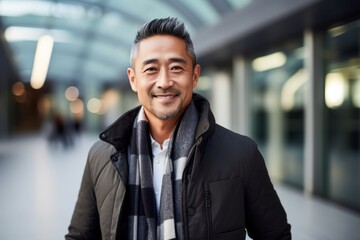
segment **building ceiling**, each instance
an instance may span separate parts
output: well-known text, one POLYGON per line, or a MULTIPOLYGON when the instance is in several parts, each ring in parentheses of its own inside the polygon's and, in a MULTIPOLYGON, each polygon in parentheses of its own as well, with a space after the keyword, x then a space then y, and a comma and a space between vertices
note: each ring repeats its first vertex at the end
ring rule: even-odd
POLYGON ((0 21, 5 39, 10 49, 12 57, 21 79, 25 82, 29 81, 32 73, 36 48, 38 40, 42 35, 50 35, 54 41, 47 76, 47 80, 73 83, 95 81, 107 83, 125 80, 125 70, 129 65, 129 55, 131 44, 138 28, 148 21, 154 18, 173 16, 177 17, 184 21, 189 31, 193 37, 201 30, 215 25, 226 15, 249 4, 252 0, 125 0, 0 0, 0 21))

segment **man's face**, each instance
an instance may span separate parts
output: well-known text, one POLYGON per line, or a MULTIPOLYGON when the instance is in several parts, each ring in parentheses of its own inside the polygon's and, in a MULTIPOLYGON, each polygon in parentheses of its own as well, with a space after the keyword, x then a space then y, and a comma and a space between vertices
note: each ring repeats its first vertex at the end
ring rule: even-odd
POLYGON ((140 103, 144 106, 145 112, 150 121, 155 117, 162 120, 178 119, 190 102, 192 97, 192 92, 197 84, 201 66, 197 65, 193 69, 193 63, 191 58, 187 51, 185 42, 179 38, 169 35, 156 35, 145 39, 140 42, 137 50, 134 55, 133 68, 129 68, 127 72, 132 89, 137 92, 140 103))

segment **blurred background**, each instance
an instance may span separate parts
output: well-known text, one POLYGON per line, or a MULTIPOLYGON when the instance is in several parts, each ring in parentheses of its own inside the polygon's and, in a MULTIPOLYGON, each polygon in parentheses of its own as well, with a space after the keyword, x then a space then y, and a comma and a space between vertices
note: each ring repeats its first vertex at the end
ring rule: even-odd
POLYGON ((209 99, 218 123, 239 133, 248 135, 256 141, 266 161, 268 170, 288 214, 295 239, 359 239, 360 215, 360 2, 353 0, 98 0, 0 0, 0 239, 8 240, 29 239, 63 239, 75 204, 88 149, 97 139, 97 134, 130 108, 138 105, 137 96, 131 91, 126 74, 131 44, 138 28, 153 18, 174 16, 184 21, 191 34, 202 72, 197 91, 209 99))

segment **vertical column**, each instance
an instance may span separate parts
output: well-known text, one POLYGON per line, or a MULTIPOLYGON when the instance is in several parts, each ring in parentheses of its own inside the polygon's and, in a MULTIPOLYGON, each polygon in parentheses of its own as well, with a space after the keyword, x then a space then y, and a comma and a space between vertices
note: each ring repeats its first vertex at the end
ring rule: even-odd
POLYGON ((1 77, 0 84, 0 103, 2 107, 1 106, 0 117, 0 139, 7 137, 8 137, 10 131, 8 130, 12 127, 10 127, 9 117, 10 113, 9 103, 10 93, 9 94, 10 86, 9 79, 5 76, 1 74, 1 68, 0 70, 0 79, 1 77))
POLYGON ((305 136, 304 183, 304 190, 306 194, 311 194, 314 192, 315 184, 315 171, 320 174, 320 168, 316 169, 320 164, 322 160, 322 155, 323 141, 322 143, 323 132, 321 127, 322 119, 322 110, 324 94, 323 68, 321 64, 321 52, 323 47, 321 43, 321 36, 315 33, 311 30, 306 30, 304 34, 305 63, 304 63, 307 76, 309 80, 307 84, 307 90, 304 92, 307 93, 305 108, 305 136))
POLYGON ((1 108, 0 113, 0 139, 4 139, 10 136, 14 128, 14 104, 15 104, 12 98, 11 88, 13 83, 20 81, 20 77, 17 72, 9 48, 3 33, 4 28, 0 22, 0 104, 1 108))
POLYGON ((246 62, 243 56, 236 56, 233 61, 233 80, 231 88, 232 102, 232 127, 235 131, 246 135, 250 135, 251 129, 250 120, 250 115, 249 84, 247 80, 246 62))
POLYGON ((227 128, 231 128, 231 123, 230 119, 231 113, 231 94, 230 77, 228 73, 222 72, 217 72, 212 74, 211 79, 213 80, 212 95, 212 109, 214 113, 217 122, 221 125, 227 128))
POLYGON ((266 122, 267 126, 267 136, 268 134, 267 142, 267 157, 268 169, 271 176, 279 180, 285 180, 285 167, 284 169, 285 154, 284 147, 285 149, 284 134, 284 113, 281 107, 281 99, 279 96, 283 85, 282 80, 284 78, 283 74, 276 71, 268 73, 267 79, 269 83, 266 90, 265 96, 265 107, 268 118, 266 122))

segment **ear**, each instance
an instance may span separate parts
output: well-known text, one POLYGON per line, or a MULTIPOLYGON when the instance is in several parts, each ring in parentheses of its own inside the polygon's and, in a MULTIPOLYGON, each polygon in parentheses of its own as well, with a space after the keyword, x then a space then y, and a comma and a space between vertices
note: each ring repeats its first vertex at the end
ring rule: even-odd
POLYGON ((198 64, 196 64, 194 68, 193 75, 193 89, 195 89, 198 83, 198 81, 200 74, 201 70, 201 66, 198 64))
POLYGON ((137 92, 136 82, 134 69, 132 68, 128 68, 127 71, 128 78, 132 89, 135 92, 137 92))

